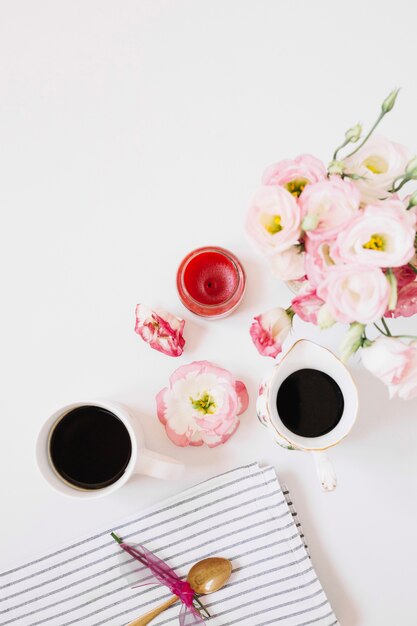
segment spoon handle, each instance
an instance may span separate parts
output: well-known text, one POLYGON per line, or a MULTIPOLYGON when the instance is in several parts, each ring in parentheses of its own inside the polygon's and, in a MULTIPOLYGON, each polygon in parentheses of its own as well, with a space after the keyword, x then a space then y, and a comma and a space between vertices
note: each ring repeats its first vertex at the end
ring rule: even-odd
POLYGON ((129 623, 127 626, 145 626, 166 609, 179 600, 178 596, 173 596, 168 600, 164 603, 158 607, 152 610, 143 616, 136 619, 129 623))

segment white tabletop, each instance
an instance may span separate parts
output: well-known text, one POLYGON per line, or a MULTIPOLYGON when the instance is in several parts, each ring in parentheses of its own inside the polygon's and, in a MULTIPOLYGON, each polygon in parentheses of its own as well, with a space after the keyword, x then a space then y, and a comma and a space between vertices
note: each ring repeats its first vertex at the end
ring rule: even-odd
MULTIPOLYGON (((321 581, 343 626, 414 626, 417 619, 415 591, 417 436, 417 402, 389 401, 386 389, 357 365, 352 368, 360 393, 361 415, 350 437, 331 452, 340 481, 336 492, 321 493, 309 455, 280 449, 257 422, 254 407, 258 382, 273 362, 258 355, 247 333, 252 316, 275 305, 289 305, 290 292, 269 275, 265 264, 246 240, 243 225, 246 208, 264 167, 272 161, 310 151, 327 161, 348 127, 360 119, 368 126, 376 116, 381 101, 395 84, 403 87, 397 107, 385 121, 385 133, 417 150, 415 58, 416 3, 404 0, 365 4, 355 0, 344 6, 334 2, 225 0, 45 1, 18 0, 0 3, 0 204, 3 217, 0 235, 2 309, 0 350, 2 365, 0 461, 1 490, 0 565, 8 565, 144 507, 205 478, 253 460, 274 465, 292 491, 321 581), (60 405, 101 396, 124 401, 145 427, 148 447, 186 462, 188 474, 176 484, 138 477, 109 498, 81 502, 61 496, 44 483, 34 465, 34 440, 43 421, 60 405), (249 387, 251 403, 234 438, 216 449, 174 447, 156 418, 154 397, 178 365, 205 358, 233 371, 249 387), (192 317, 181 305, 175 291, 175 267, 189 250, 205 243, 227 246, 242 259, 248 274, 248 294, 238 311, 225 320, 211 322, 192 317), (152 350, 133 333, 135 304, 140 301, 167 309, 186 318, 186 351, 175 360, 152 350)), ((343 328, 323 332, 296 320, 293 337, 311 337, 336 350, 343 328)), ((409 320, 396 325, 411 332, 416 322, 409 320)))

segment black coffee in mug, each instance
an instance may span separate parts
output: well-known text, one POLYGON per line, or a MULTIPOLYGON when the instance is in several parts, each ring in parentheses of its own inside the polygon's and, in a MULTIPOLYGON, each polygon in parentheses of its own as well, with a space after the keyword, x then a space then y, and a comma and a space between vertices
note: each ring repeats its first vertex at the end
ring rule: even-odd
POLYGON ((312 438, 322 436, 334 429, 341 419, 344 408, 344 399, 343 394, 339 386, 332 377, 320 370, 305 368, 291 373, 280 385, 277 396, 277 410, 280 418, 286 427, 293 433, 300 436, 312 438))
POLYGON ((51 434, 49 445, 50 458, 58 474, 66 481, 76 487, 90 490, 99 489, 110 485, 117 481, 123 474, 131 458, 132 448, 130 435, 125 425, 118 417, 108 410, 98 406, 86 405, 71 410, 58 421, 51 434))

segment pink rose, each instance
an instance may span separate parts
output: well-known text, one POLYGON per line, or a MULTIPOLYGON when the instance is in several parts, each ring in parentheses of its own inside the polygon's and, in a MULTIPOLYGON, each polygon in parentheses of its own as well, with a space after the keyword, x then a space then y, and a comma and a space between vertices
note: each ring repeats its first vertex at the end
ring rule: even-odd
POLYGON ((300 205, 302 217, 302 227, 307 231, 310 238, 320 240, 332 238, 358 213, 360 201, 360 193, 354 184, 348 179, 343 179, 337 175, 308 186, 300 198, 300 205))
POLYGON ((376 200, 389 197, 389 191, 395 178, 403 174, 411 155, 405 147, 397 143, 392 142, 380 135, 373 135, 355 154, 344 160, 345 172, 363 177, 364 178, 354 182, 360 191, 363 203, 371 203, 376 200))
POLYGON ((349 265, 339 265, 330 268, 325 279, 317 288, 317 296, 325 301, 330 315, 337 321, 344 323, 351 323, 355 321, 365 324, 374 321, 383 315, 387 307, 390 294, 389 284, 383 272, 378 268, 349 265))
POLYGON ((327 174, 325 166, 320 160, 313 156, 308 154, 298 155, 294 160, 288 159, 270 165, 265 171, 262 178, 263 185, 272 185, 283 186, 292 194, 297 197, 302 193, 306 185, 313 183, 326 178, 327 174))
POLYGON ((414 256, 415 223, 415 216, 406 210, 401 202, 397 200, 387 200, 378 204, 368 206, 343 230, 338 235, 335 246, 330 250, 334 258, 338 258, 345 262, 380 267, 395 267, 405 265, 414 256))
POLYGON ((398 289, 397 302, 394 310, 390 310, 385 313, 385 317, 394 318, 402 316, 405 317, 410 317, 417 313, 417 279, 413 282, 409 282, 398 289))
POLYGON ((317 325, 318 323, 317 317, 319 311, 325 302, 317 296, 316 290, 311 285, 307 283, 293 299, 291 303, 291 307, 296 315, 297 315, 303 320, 317 325))
POLYGON ((304 262, 304 252, 300 251, 299 246, 292 246, 284 251, 270 257, 270 263, 273 274, 282 281, 296 280, 301 278, 305 275, 304 262))
POLYGON ((229 371, 216 366, 207 361, 196 361, 191 364, 179 367, 170 377, 168 387, 161 390, 156 397, 158 418, 165 427, 167 435, 176 445, 184 447, 189 445, 199 446, 205 443, 210 447, 214 447, 226 442, 238 428, 240 422, 238 416, 246 410, 249 401, 247 390, 243 382, 236 380, 229 371))
POLYGON ((283 252, 298 242, 300 234, 300 212, 297 202, 288 191, 281 187, 271 187, 265 186, 260 188, 255 195, 247 217, 246 228, 249 235, 254 242, 263 253, 270 255, 283 252))
POLYGON ((325 279, 328 269, 335 264, 335 262, 329 253, 334 242, 334 239, 328 239, 322 240, 310 239, 309 235, 306 233, 305 242, 305 269, 309 282, 316 287, 325 279))
POLYGON ((363 349, 361 354, 363 366, 388 386, 390 397, 397 396, 405 400, 412 398, 417 396, 417 343, 414 342, 408 345, 395 338, 390 337, 380 336, 369 346, 363 349))
POLYGON ((162 310, 153 310, 142 304, 138 304, 136 308, 136 317, 135 332, 154 349, 170 356, 178 357, 182 354, 185 343, 183 336, 184 320, 162 310))
POLYGON ((282 345, 291 330, 291 321, 293 315, 281 307, 277 307, 255 317, 249 331, 253 342, 259 353, 264 356, 268 356, 275 358, 282 350, 282 345))

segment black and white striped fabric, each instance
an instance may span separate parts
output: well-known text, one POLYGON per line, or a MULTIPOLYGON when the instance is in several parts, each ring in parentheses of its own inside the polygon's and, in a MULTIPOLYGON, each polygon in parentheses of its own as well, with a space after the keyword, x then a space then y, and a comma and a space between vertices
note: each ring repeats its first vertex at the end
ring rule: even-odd
MULTIPOLYGON (((119 548, 108 534, 114 529, 126 542, 143 544, 167 562, 181 576, 185 576, 193 563, 208 556, 222 556, 232 560, 233 575, 224 589, 202 599, 212 615, 209 626, 265 626, 270 625, 293 626, 334 626, 338 623, 317 577, 306 549, 298 521, 279 484, 273 468, 262 469, 255 463, 211 479, 155 507, 56 551, 0 574, 0 626, 123 626, 168 598, 171 593, 164 587, 131 588, 119 570, 119 548)), ((154 620, 155 626, 173 626, 177 624, 179 608, 176 604, 154 620)))

